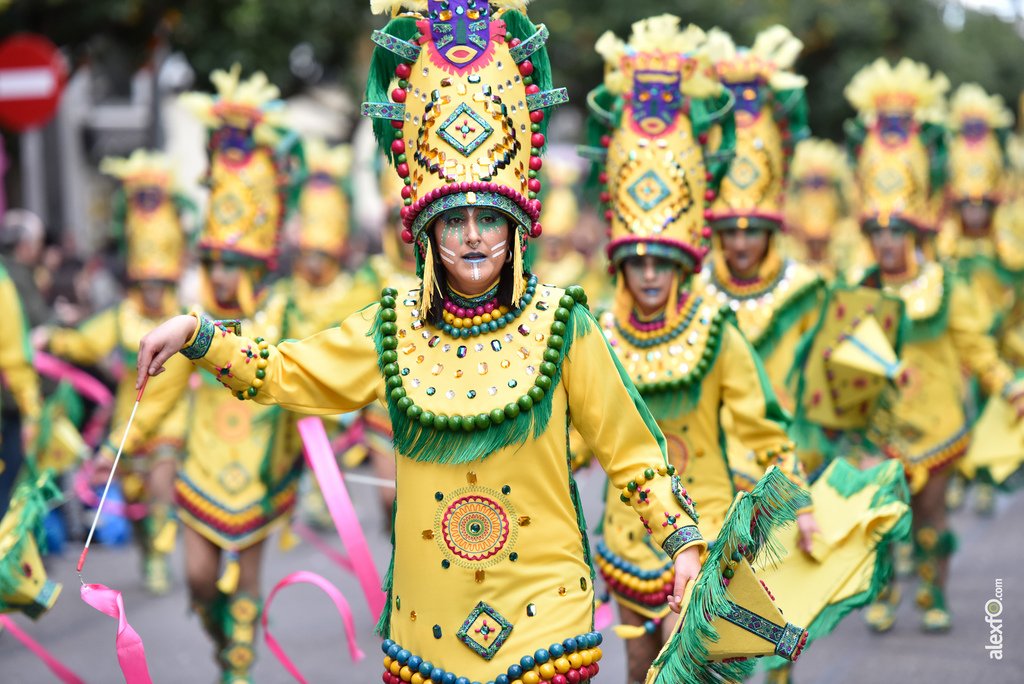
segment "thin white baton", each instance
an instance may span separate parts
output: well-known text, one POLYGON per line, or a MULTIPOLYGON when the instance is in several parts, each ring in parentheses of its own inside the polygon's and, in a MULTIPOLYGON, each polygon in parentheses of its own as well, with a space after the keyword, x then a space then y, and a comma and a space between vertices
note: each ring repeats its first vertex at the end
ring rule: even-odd
POLYGON ((125 429, 119 448, 107 479, 105 487, 97 508, 86 542, 77 564, 77 570, 80 580, 84 584, 81 576, 81 572, 106 498, 128 435, 142 396, 149 378, 147 374, 137 395, 136 401, 125 429))

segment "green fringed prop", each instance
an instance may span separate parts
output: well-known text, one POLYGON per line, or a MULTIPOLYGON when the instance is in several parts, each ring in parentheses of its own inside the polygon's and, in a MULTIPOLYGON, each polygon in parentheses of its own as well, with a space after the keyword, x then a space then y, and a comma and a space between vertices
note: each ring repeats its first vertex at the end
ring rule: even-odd
POLYGON ((671 639, 654 662, 654 667, 660 669, 655 684, 719 684, 723 681, 741 681, 753 672, 754 660, 726 663, 709 663, 707 644, 719 640, 715 622, 730 611, 732 604, 728 587, 722 582, 721 567, 739 553, 751 562, 763 557, 771 561, 778 558, 780 551, 773 537, 776 530, 795 521, 798 500, 807 494, 785 477, 780 469, 773 467, 762 478, 750 493, 742 496, 732 505, 718 538, 711 547, 695 586, 680 629, 671 639))
MULTIPOLYGON (((61 493, 53 478, 52 471, 46 471, 40 476, 25 480, 15 489, 7 512, 0 524, 3 534, 0 538, 0 614, 19 610, 34 618, 38 617, 52 602, 61 588, 48 579, 40 588, 38 594, 31 603, 9 602, 6 597, 18 596, 19 588, 23 588, 29 572, 41 572, 45 569, 28 567, 26 552, 33 550, 27 545, 34 545, 42 555, 46 552, 46 537, 43 523, 51 504, 62 500, 61 493)), ((20 594, 19 600, 29 598, 20 594)))
MULTIPOLYGON (((565 291, 575 304, 569 309, 554 375, 550 376, 550 386, 539 401, 534 401, 529 409, 521 411, 514 417, 503 414, 498 422, 488 419, 485 425, 479 424, 490 414, 480 414, 468 430, 463 424, 456 432, 447 422, 441 430, 433 424, 427 425, 422 421, 422 410, 409 414, 416 406, 401 407, 402 399, 389 392, 387 402, 392 425, 394 446, 402 455, 418 461, 451 465, 466 464, 486 457, 493 452, 537 438, 546 431, 552 410, 552 394, 560 383, 563 362, 576 336, 588 334, 597 324, 586 305, 586 297, 581 288, 573 287, 565 291)), ((395 347, 385 347, 385 338, 396 339, 385 334, 385 327, 394 320, 394 290, 387 289, 368 336, 372 337, 379 356, 378 366, 384 377, 399 376, 388 373, 387 353, 395 347)), ((389 390, 397 389, 401 385, 389 385, 389 390)))

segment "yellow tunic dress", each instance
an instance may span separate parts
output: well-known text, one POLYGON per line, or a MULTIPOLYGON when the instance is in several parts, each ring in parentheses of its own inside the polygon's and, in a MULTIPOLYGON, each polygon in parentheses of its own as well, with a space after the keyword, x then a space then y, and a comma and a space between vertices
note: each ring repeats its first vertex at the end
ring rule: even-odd
POLYGON ((4 322, 4 332, 0 336, 0 375, 12 392, 23 420, 37 419, 41 411, 39 379, 32 365, 32 352, 27 333, 27 324, 16 289, 5 268, 0 263, 0 316, 4 322))
MULTIPOLYGON (((612 481, 636 512, 654 522, 670 514, 677 523, 667 528, 652 522, 653 540, 673 556, 689 546, 704 544, 672 488, 679 483, 666 465, 662 436, 583 305, 583 292, 536 284, 528 288, 520 315, 513 322, 475 337, 455 339, 420 319, 418 289, 400 295, 388 288, 379 305, 357 312, 341 325, 302 341, 261 346, 262 367, 245 366, 223 380, 236 392, 295 411, 325 414, 355 410, 376 400, 389 402, 398 453, 393 565, 384 582, 390 600, 378 628, 386 640, 385 668, 406 680, 424 660, 434 667, 434 682, 447 671, 471 681, 490 681, 505 673, 511 680, 553 664, 533 662, 534 652, 576 637, 581 667, 600 658, 600 636, 593 633, 594 577, 579 495, 569 469, 566 436, 570 422, 587 438, 612 481)), ((210 372, 244 356, 254 340, 224 336, 204 321, 185 352, 210 372)))
MULTIPOLYGON (((115 353, 119 354, 124 370, 124 376, 118 384, 112 421, 114 425, 126 423, 130 415, 137 395, 134 368, 142 336, 164 321, 183 312, 170 296, 161 315, 151 316, 145 312, 137 296, 130 295, 121 303, 90 318, 75 329, 53 329, 50 334, 49 348, 53 354, 77 364, 93 365, 115 353)), ((148 434, 146 441, 135 442, 131 451, 126 448, 124 455, 132 457, 133 470, 146 470, 148 460, 161 446, 180 450, 184 443, 188 413, 188 398, 183 393, 166 414, 155 416, 151 424, 137 416, 135 428, 148 434)), ((108 439, 100 449, 112 459, 116 455, 118 442, 108 439)))
MULTIPOLYGON (((738 489, 751 490, 769 465, 778 465, 795 485, 807 486, 783 426, 785 418, 776 401, 760 361, 736 326, 729 307, 720 308, 692 294, 683 306, 684 318, 679 330, 670 339, 647 345, 619 326, 611 311, 600 316, 601 328, 631 380, 636 385, 665 436, 670 463, 677 469, 688 492, 699 504, 699 529, 705 539, 716 539, 738 489), (735 417, 731 427, 749 451, 738 457, 725 455, 720 411, 727 406, 735 417)), ((640 520, 617 504, 618 490, 609 488, 603 525, 604 540, 596 545, 598 565, 608 585, 620 603, 647 617, 663 617, 669 613, 667 602, 675 578, 671 562, 651 540, 640 520)), ((668 523, 664 519, 651 522, 655 527, 668 523)))
POLYGON ((975 302, 970 288, 936 262, 926 262, 915 276, 905 282, 887 283, 881 280, 877 269, 870 270, 860 281, 862 285, 882 287, 883 292, 904 299, 909 326, 903 337, 901 359, 907 368, 897 379, 898 398, 891 407, 880 409, 870 436, 878 448, 889 456, 903 460, 913 494, 919 492, 932 473, 942 470, 965 454, 971 435, 963 406, 964 378, 961 368, 965 366, 976 376, 986 394, 1000 394, 1013 379, 1012 370, 999 358, 994 339, 989 335, 990 317, 975 302))
MULTIPOLYGON (((126 451, 150 439, 152 430, 192 386, 192 408, 188 415, 185 454, 175 485, 175 499, 180 519, 212 542, 227 550, 241 550, 265 538, 288 515, 296 500, 301 448, 293 416, 276 408, 240 401, 224 390, 213 375, 195 372, 195 367, 182 356, 174 356, 166 365, 166 372, 150 379, 127 440, 126 451)), ((251 320, 240 321, 246 330, 269 339, 280 340, 286 333, 283 326, 287 299, 275 293, 266 298, 251 320)), ((229 382, 233 375, 255 367, 256 343, 251 345, 252 356, 236 354, 213 371, 229 382)), ((119 422, 111 433, 111 442, 120 441, 124 426, 119 422)))
POLYGON ((363 279, 358 279, 349 273, 342 271, 326 285, 318 286, 312 284, 304 278, 297 275, 285 281, 281 281, 281 290, 290 297, 286 324, 289 337, 295 339, 303 339, 327 328, 338 324, 353 313, 376 300, 378 290, 363 279))

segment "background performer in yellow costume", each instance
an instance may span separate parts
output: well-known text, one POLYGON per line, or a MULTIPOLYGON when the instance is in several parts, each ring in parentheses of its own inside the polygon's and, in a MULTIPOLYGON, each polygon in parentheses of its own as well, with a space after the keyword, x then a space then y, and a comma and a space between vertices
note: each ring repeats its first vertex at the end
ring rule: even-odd
MULTIPOLYGON (((33 332, 34 342, 58 356, 82 365, 94 365, 116 353, 127 371, 119 384, 113 419, 115 425, 127 421, 137 395, 131 375, 141 337, 154 326, 183 311, 177 300, 177 287, 184 265, 186 236, 181 223, 182 211, 192 205, 175 193, 171 161, 163 154, 139 149, 128 158, 106 158, 100 169, 121 181, 114 203, 114 235, 124 240, 129 291, 123 302, 88 319, 76 329, 42 328, 33 332)), ((135 424, 150 437, 128 453, 127 469, 120 471, 127 500, 147 502, 148 515, 136 524, 135 536, 143 551, 143 576, 146 589, 161 595, 171 589, 167 557, 174 544, 176 528, 171 497, 178 459, 184 443, 188 406, 187 396, 182 395, 167 415, 155 416, 149 424, 135 424)), ((118 447, 108 439, 99 449, 97 464, 101 472, 109 472, 118 447)))
POLYGON ((353 315, 341 325, 300 342, 272 344, 261 338, 236 337, 208 319, 183 316, 165 324, 148 336, 139 374, 152 373, 179 349, 213 372, 232 362, 232 373, 221 377, 239 396, 304 412, 328 414, 357 409, 376 400, 387 401, 399 454, 393 560, 384 582, 389 601, 378 626, 384 641, 384 681, 589 681, 599 670, 601 636, 593 631, 594 574, 579 495, 569 469, 565 435, 571 422, 591 445, 625 501, 654 526, 653 541, 676 560, 676 608, 687 580, 696 577, 703 543, 674 469, 665 462, 664 439, 587 311, 584 291, 539 284, 523 259, 527 237, 540 235, 537 171, 544 144, 544 109, 565 100, 565 91, 551 88, 544 27, 534 27, 517 4, 430 0, 426 13, 401 13, 373 37, 377 44, 363 112, 373 116, 380 144, 391 155, 404 185, 403 238, 415 242, 422 290, 385 289, 379 305, 353 315), (256 364, 238 363, 251 348, 256 364))
MULTIPOLYGON (((608 254, 616 275, 615 307, 599 318, 603 333, 665 435, 670 459, 691 494, 700 502, 700 530, 706 539, 717 538, 736 490, 732 472, 740 471, 739 487, 757 482, 768 465, 777 464, 798 487, 807 485, 783 425, 785 420, 757 355, 738 330, 731 310, 690 291, 690 281, 708 250, 710 230, 705 224, 705 193, 713 192, 726 170, 734 132, 729 97, 698 52, 706 35, 693 24, 680 30, 678 17, 662 15, 634 23, 628 44, 606 32, 596 45, 606 62, 605 83, 590 94, 591 137, 604 145, 586 150, 586 154, 600 159, 598 176, 611 229, 608 254), (750 461, 734 462, 722 457, 720 407, 732 408, 734 433, 756 456, 750 461), (705 156, 703 146, 692 145, 716 125, 726 132, 716 154, 705 156)), ((635 628, 616 630, 627 636, 628 681, 641 683, 664 641, 658 625, 669 613, 668 599, 674 583, 672 562, 649 538, 650 528, 673 524, 667 519, 643 523, 620 506, 618 489, 610 487, 603 524, 604 540, 596 546, 598 567, 619 605, 620 621, 635 628)), ((809 506, 797 517, 807 551, 816 525, 809 506)))
POLYGON ((708 301, 729 306, 735 313, 741 330, 760 355, 773 388, 784 409, 792 410, 794 402, 785 384, 800 336, 813 327, 823 294, 823 281, 813 270, 781 255, 774 239, 782 224, 784 165, 795 143, 807 136, 805 87, 806 79, 790 71, 803 46, 785 27, 775 26, 759 33, 751 48, 737 48, 729 36, 716 28, 709 33, 705 48, 722 83, 735 96, 736 154, 718 192, 709 191, 709 224, 713 230, 711 259, 693 289, 708 301))
MULTIPOLYGON (((260 556, 264 540, 277 523, 286 522, 295 501, 301 463, 294 419, 287 412, 237 400, 222 389, 213 376, 200 374, 189 420, 186 454, 175 483, 175 498, 184 527, 187 577, 192 604, 217 647, 224 682, 249 682, 259 605, 260 556), (217 580, 223 551, 229 560, 223 578, 217 580)), ((280 224, 284 210, 282 181, 293 163, 288 156, 293 138, 281 133, 282 106, 276 89, 261 72, 242 82, 238 65, 229 72, 217 71, 210 75, 218 94, 187 93, 181 100, 210 128, 209 207, 199 243, 202 259, 203 310, 275 341, 290 335, 285 328, 286 297, 259 286, 270 262, 276 257, 280 224)), ((150 382, 125 447, 129 452, 149 437, 138 425, 154 425, 187 390, 193 367, 182 357, 168 364, 169 373, 150 382)), ((247 353, 225 360, 215 374, 224 382, 255 367, 259 354, 255 344, 247 353)), ((113 429, 110 442, 119 443, 124 426, 113 429)))
MULTIPOLYGON (((941 155, 935 154, 943 133, 928 117, 940 110, 948 82, 942 74, 930 75, 928 67, 905 58, 894 68, 881 58, 856 74, 844 93, 858 113, 857 176, 861 199, 860 222, 870 241, 878 265, 850 280, 904 299, 908 319, 900 357, 906 367, 897 379, 898 399, 876 415, 872 438, 883 454, 903 461, 911 487, 916 564, 921 583, 916 602, 925 610, 922 626, 927 631, 946 631, 952 624, 944 599, 949 557, 957 546, 946 520, 944 497, 949 470, 967 449, 970 435, 963 408, 963 363, 977 376, 985 393, 1006 396, 1024 414, 1024 391, 1013 383, 1012 370, 999 358, 993 338, 988 335, 990 319, 973 301, 970 288, 937 262, 925 258, 915 248, 915 232, 935 231, 937 196, 942 187, 941 155)), ((881 632, 891 627, 895 616, 896 594, 874 604, 866 615, 869 625, 881 632)))

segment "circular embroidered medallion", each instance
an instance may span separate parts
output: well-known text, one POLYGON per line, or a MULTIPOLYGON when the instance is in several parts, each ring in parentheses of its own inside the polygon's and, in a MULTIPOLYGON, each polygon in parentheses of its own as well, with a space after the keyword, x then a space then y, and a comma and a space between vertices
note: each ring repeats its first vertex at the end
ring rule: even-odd
POLYGON ((510 501, 496 491, 475 487, 469 487, 453 492, 438 505, 438 514, 435 520, 435 536, 441 549, 452 563, 468 568, 487 567, 508 557, 518 536, 515 511, 510 501))

